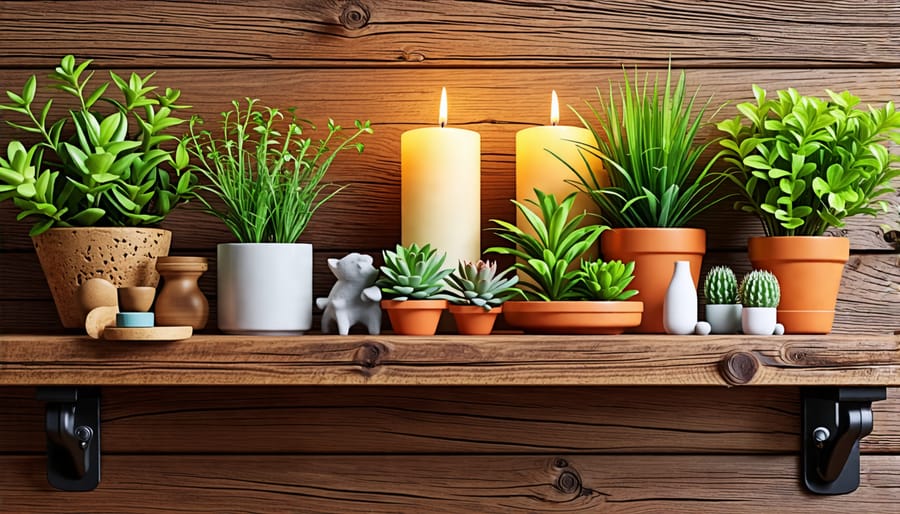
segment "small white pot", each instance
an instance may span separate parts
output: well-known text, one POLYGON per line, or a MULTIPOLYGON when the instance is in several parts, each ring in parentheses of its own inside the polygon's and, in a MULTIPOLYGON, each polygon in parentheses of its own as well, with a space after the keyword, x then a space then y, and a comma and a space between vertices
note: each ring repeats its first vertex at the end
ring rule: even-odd
POLYGON ((309 330, 312 322, 312 245, 303 243, 230 243, 218 245, 218 326, 220 330, 230 333, 276 335, 299 334, 309 330))
POLYGON ((742 329, 745 334, 754 335, 772 335, 775 330, 777 312, 777 308, 757 307, 746 307, 742 309, 742 329))
POLYGON ((742 304, 707 304, 705 307, 705 319, 710 325, 712 334, 733 334, 741 331, 742 317, 742 304))

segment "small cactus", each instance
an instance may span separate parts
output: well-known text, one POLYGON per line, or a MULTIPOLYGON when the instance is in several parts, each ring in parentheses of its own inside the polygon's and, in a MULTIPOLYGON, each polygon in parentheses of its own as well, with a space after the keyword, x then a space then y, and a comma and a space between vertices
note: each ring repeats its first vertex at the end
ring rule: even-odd
POLYGON ((381 274, 376 283, 389 298, 400 301, 411 299, 434 299, 444 287, 444 280, 453 270, 449 268, 442 268, 446 255, 438 252, 428 244, 420 247, 414 243, 407 247, 398 244, 395 251, 383 250, 384 266, 380 266, 381 274))
POLYGON ((474 263, 469 261, 460 261, 457 270, 447 278, 447 287, 442 295, 449 301, 457 305, 472 305, 482 307, 486 312, 498 306, 520 291, 513 286, 518 282, 518 276, 506 277, 512 269, 506 269, 497 274, 497 265, 495 261, 484 261, 480 260, 474 263))
POLYGON ((623 301, 637 294, 638 290, 626 289, 633 279, 634 262, 630 262, 626 265, 617 260, 607 262, 599 261, 582 261, 581 266, 577 273, 578 284, 576 288, 583 299, 599 301, 623 301))
POLYGON ((707 304, 735 304, 740 303, 738 292, 738 285, 736 277, 733 271, 728 266, 716 266, 709 270, 705 278, 704 285, 704 293, 707 304))
POLYGON ((774 308, 778 306, 780 299, 780 287, 777 279, 772 273, 762 270, 755 270, 744 277, 740 285, 740 296, 744 307, 765 307, 774 308))

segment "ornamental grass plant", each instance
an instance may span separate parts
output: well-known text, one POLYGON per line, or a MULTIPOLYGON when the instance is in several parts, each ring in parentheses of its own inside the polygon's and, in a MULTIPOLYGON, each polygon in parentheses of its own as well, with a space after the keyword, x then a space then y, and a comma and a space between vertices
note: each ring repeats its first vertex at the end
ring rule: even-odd
POLYGON ((190 120, 189 133, 182 140, 178 151, 186 160, 188 155, 195 160, 190 168, 207 179, 198 189, 213 199, 198 195, 204 211, 222 220, 241 243, 293 243, 298 240, 315 212, 343 188, 322 182, 338 153, 352 147, 361 153, 365 146, 357 141, 362 135, 372 133, 370 122, 355 121, 355 131, 348 136, 342 136, 343 129, 329 118, 326 137, 316 142, 305 134, 315 128, 309 121, 298 117, 293 109, 282 110, 258 104, 259 100, 247 98, 244 103, 232 100, 232 110, 222 113, 221 132, 200 129, 203 120, 195 116, 190 120))
POLYGON ((579 147, 583 162, 562 162, 578 177, 569 182, 592 198, 598 207, 601 219, 613 228, 656 227, 662 228, 683 227, 699 214, 723 199, 715 195, 723 180, 721 175, 709 173, 719 154, 705 163, 700 163, 703 153, 714 141, 699 142, 697 135, 710 106, 711 98, 699 105, 697 96, 700 89, 688 94, 684 70, 675 82, 669 65, 663 84, 658 76, 651 80, 648 72, 641 81, 636 70, 633 80, 624 72, 624 83, 616 92, 610 80, 608 97, 598 88, 598 102, 596 106, 587 101, 591 119, 572 109, 583 125, 591 131, 595 143, 579 147), (587 154, 591 154, 605 162, 606 173, 591 167, 587 154), (608 185, 604 185, 604 176, 608 176, 608 185))

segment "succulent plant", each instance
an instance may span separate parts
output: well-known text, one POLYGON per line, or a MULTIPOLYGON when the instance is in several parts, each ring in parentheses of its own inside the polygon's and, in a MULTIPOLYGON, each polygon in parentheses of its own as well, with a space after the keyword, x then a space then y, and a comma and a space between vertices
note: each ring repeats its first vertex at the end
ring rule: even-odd
POLYGON ((740 303, 738 292, 738 285, 736 277, 733 271, 728 266, 716 266, 709 270, 705 278, 704 285, 704 293, 707 304, 715 305, 724 304, 735 304, 740 303))
POLYGON ((740 289, 739 293, 744 307, 765 307, 774 308, 778 306, 780 299, 780 287, 777 279, 772 273, 762 270, 754 270, 745 276, 740 285, 740 289))
POLYGON ((522 292, 513 286, 519 281, 517 276, 506 277, 512 268, 505 269, 498 274, 496 261, 479 261, 475 262, 460 261, 456 270, 447 277, 447 285, 442 296, 452 303, 459 305, 472 305, 480 307, 487 311, 502 304, 516 294, 520 294, 522 292))
POLYGON ((582 213, 569 218, 577 193, 573 192, 559 203, 553 194, 546 194, 536 189, 537 201, 526 200, 540 209, 540 215, 534 212, 524 204, 513 201, 533 229, 535 236, 525 232, 513 224, 500 220, 491 220, 500 226, 496 233, 502 238, 514 244, 514 248, 496 247, 489 248, 487 252, 516 256, 519 260, 513 267, 523 272, 532 282, 522 282, 527 298, 546 301, 579 300, 579 294, 575 288, 578 282, 578 269, 569 269, 596 241, 607 227, 598 225, 579 226, 586 214, 582 213))
POLYGON ((398 244, 395 251, 383 250, 384 265, 380 267, 381 275, 376 283, 389 298, 401 301, 411 299, 433 299, 444 289, 444 280, 453 270, 449 268, 442 268, 446 257, 445 253, 438 254, 436 249, 427 244, 421 247, 414 243, 407 247, 398 244))
POLYGON ((637 294, 638 290, 626 289, 633 279, 634 263, 630 261, 627 265, 618 260, 606 262, 598 261, 582 261, 578 274, 578 282, 577 291, 587 300, 612 301, 623 301, 637 294))

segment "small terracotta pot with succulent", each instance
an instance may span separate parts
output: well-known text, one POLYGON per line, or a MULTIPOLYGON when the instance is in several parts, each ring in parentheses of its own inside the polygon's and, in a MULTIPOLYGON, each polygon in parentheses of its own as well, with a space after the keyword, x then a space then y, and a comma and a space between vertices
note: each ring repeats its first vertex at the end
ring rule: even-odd
POLYGON ((382 300, 381 306, 388 314, 393 330, 396 334, 426 336, 435 334, 442 313, 447 307, 448 301, 441 297, 445 278, 454 270, 443 267, 446 255, 438 252, 428 244, 421 247, 414 243, 406 247, 397 244, 395 251, 383 251, 384 265, 380 267, 381 275, 376 282, 388 299, 382 300))
POLYGON ((447 286, 441 296, 450 302, 449 310, 454 317, 459 333, 465 335, 487 335, 491 333, 497 317, 502 312, 502 304, 517 294, 521 294, 520 290, 514 287, 518 281, 518 276, 507 276, 512 270, 508 268, 498 273, 496 261, 479 261, 475 262, 460 261, 458 267, 447 279, 447 286))

